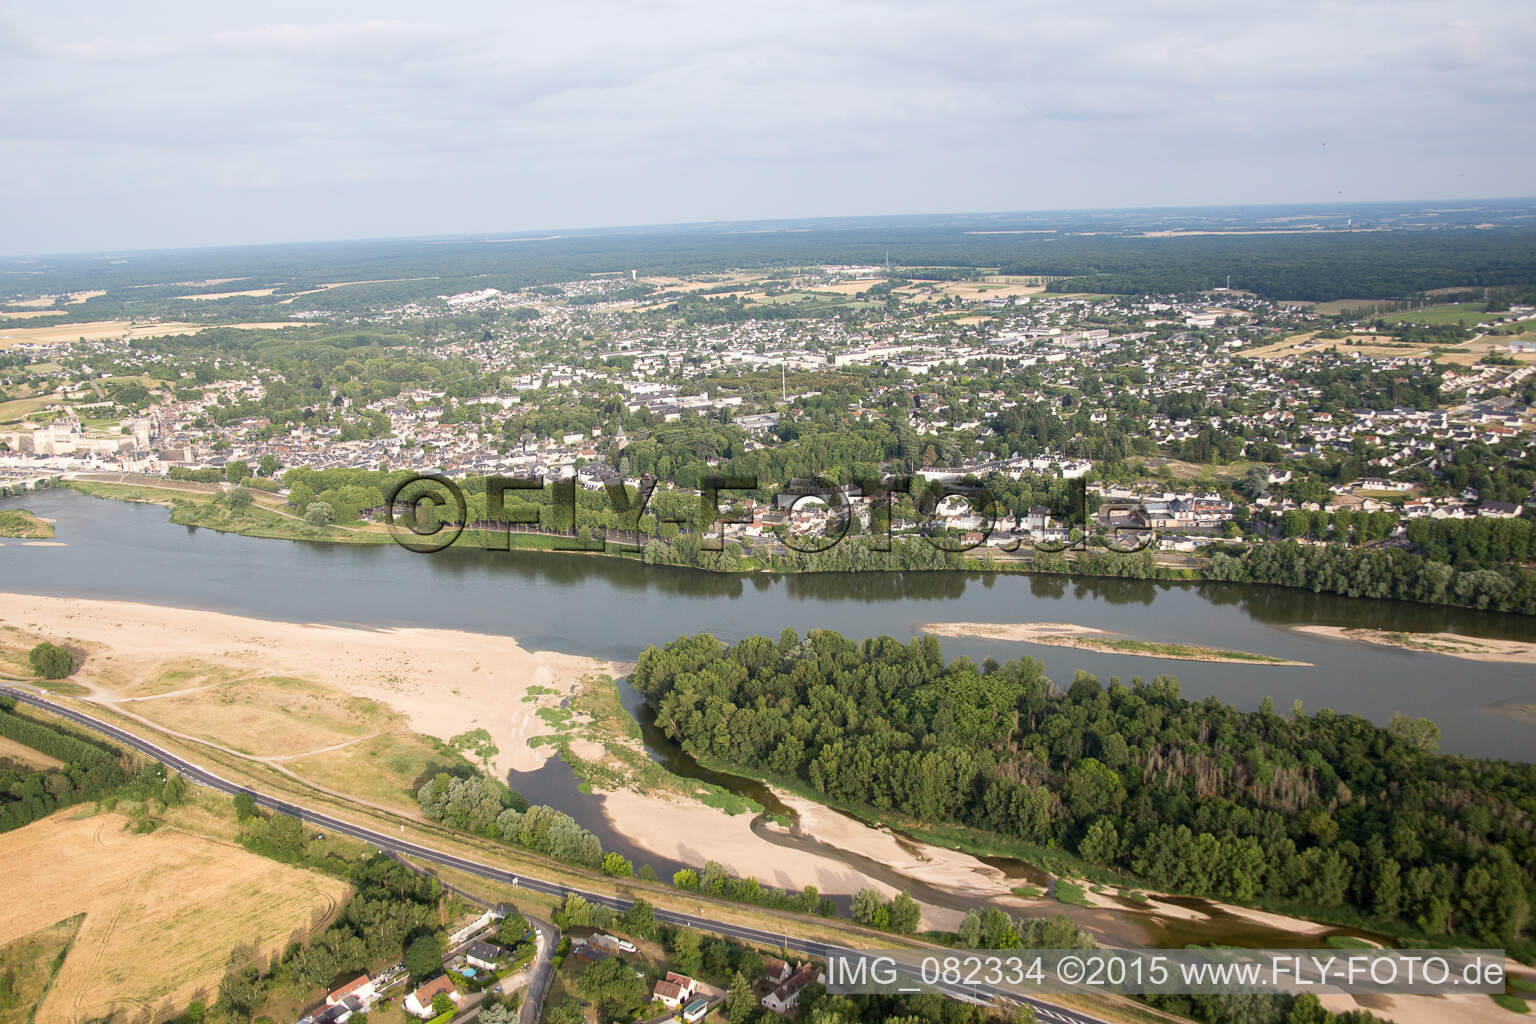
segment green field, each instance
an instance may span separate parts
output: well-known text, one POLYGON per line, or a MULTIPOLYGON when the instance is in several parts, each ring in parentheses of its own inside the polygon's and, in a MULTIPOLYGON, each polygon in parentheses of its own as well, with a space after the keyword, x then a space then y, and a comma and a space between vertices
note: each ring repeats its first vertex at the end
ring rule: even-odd
POLYGON ((18 420, 54 401, 55 397, 51 395, 15 399, 0 404, 0 423, 18 420))
POLYGON ((1478 301, 1429 306, 1421 309, 1389 314, 1381 318, 1389 322, 1434 325, 1451 325, 1459 323, 1472 327, 1489 315, 1484 312, 1485 302, 1478 301))

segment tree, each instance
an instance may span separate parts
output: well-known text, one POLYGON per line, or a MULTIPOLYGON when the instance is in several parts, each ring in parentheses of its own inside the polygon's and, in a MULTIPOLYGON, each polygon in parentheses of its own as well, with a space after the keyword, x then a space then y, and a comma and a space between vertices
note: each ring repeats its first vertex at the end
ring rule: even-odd
POLYGON ((305 506, 304 516, 305 522, 312 526, 321 527, 329 525, 336 519, 334 507, 326 502, 312 502, 305 506))
POLYGON ((886 928, 890 923, 890 915, 878 890, 871 888, 865 888, 858 891, 851 900, 850 911, 854 921, 871 927, 886 928))
POLYGON ((404 954, 404 966, 412 978, 418 981, 424 980, 442 971, 442 960, 445 950, 445 943, 440 933, 429 932, 418 935, 406 948, 404 954))
POLYGON ((64 678, 72 674, 76 668, 74 656, 68 649, 43 641, 32 648, 28 656, 29 665, 35 674, 45 679, 55 680, 64 678))
POLYGON ((746 1024, 756 1012, 758 1004, 748 981, 741 971, 736 971, 733 977, 729 991, 724 1002, 724 1014, 731 1024, 746 1024))
POLYGON ((298 860, 303 853, 305 844, 303 826, 299 819, 284 813, 275 813, 267 823, 267 838, 275 857, 280 860, 289 861, 298 860))
POLYGON ((1098 865, 1108 865, 1114 862, 1119 853, 1120 839, 1118 832, 1111 820, 1107 818, 1099 818, 1092 823, 1079 846, 1079 854, 1090 863, 1098 865))
POLYGON ((1440 730, 1434 722, 1425 718, 1412 718, 1395 711, 1388 724, 1388 730, 1394 735, 1426 753, 1432 753, 1438 750, 1440 739, 1440 730))
POLYGON ((225 465, 225 478, 229 483, 239 484, 250 478, 252 474, 248 463, 242 460, 232 460, 225 465))
MULTIPOLYGON (((296 508, 303 510, 316 500, 315 492, 311 486, 303 482, 296 482, 289 488, 289 504, 296 508)), ((291 472, 286 476, 291 479, 293 475, 291 472)))
POLYGON ((653 907, 644 899, 636 899, 630 908, 616 918, 615 923, 626 933, 644 938, 654 936, 656 927, 653 907))
POLYGON ((916 932, 921 920, 921 909, 908 893, 903 892, 897 895, 887 907, 890 929, 901 933, 908 934, 916 932))
POLYGON ((238 820, 243 822, 257 816, 256 804, 252 794, 243 790, 236 793, 233 799, 234 807, 238 820))
MULTIPOLYGON (((479 1020, 482 1024, 515 1024, 519 1019, 518 1007, 511 1003, 493 999, 489 999, 481 1004, 479 1020)), ((357 1019, 355 1014, 352 1019, 357 1019)))
POLYGON ((439 992, 434 995, 431 1004, 431 1009, 434 1015, 440 1015, 450 1013, 456 1008, 456 1004, 449 994, 445 992, 439 992))
POLYGON ((262 456, 259 462, 259 472, 262 477, 267 478, 273 478, 280 467, 280 463, 270 452, 262 456))
POLYGON ((602 859, 601 869, 605 874, 615 877, 630 877, 634 874, 632 865, 627 859, 617 852, 607 852, 602 859))
POLYGON ((680 889, 695 891, 699 889, 699 876, 693 869, 683 868, 674 873, 672 881, 673 886, 680 889))
POLYGON ((239 486, 232 489, 228 495, 228 501, 231 508, 237 510, 242 510, 249 507, 253 502, 253 497, 249 489, 243 486, 239 486))
POLYGON ((615 956, 600 960, 588 966, 576 983, 576 990, 600 1006, 607 1018, 614 1020, 630 1020, 646 1002, 649 993, 643 977, 639 976, 622 957, 615 956))
POLYGON ((680 973, 691 975, 699 971, 702 965, 701 938, 699 932, 686 928, 681 928, 673 932, 670 951, 674 965, 680 973))

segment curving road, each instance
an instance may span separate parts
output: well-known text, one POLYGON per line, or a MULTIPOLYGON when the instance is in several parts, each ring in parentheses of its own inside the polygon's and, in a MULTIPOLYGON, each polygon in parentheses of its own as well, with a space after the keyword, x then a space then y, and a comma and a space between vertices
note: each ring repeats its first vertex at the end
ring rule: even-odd
MULTIPOLYGON (((571 892, 621 912, 629 908, 631 901, 535 878, 425 846, 260 793, 219 776, 135 734, 25 690, 0 685, 0 692, 28 705, 35 706, 105 736, 177 770, 190 781, 228 794, 247 793, 261 806, 290 815, 322 829, 368 843, 385 852, 409 856, 503 884, 562 899, 571 892)), ((852 953, 852 948, 812 939, 797 938, 791 942, 786 933, 769 931, 658 908, 654 912, 656 920, 770 947, 788 947, 817 958, 852 953)), ((947 996, 972 1002, 995 998, 1030 1006, 1038 1020, 1056 1024, 1109 1024, 1104 1020, 993 986, 977 985, 967 988, 940 986, 947 996)))

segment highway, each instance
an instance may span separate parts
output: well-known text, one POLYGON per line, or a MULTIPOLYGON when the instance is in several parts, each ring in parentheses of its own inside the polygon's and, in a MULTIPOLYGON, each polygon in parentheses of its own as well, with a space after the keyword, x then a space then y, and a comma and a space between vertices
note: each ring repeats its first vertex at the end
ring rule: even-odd
MULTIPOLYGON (((503 884, 562 899, 571 893, 621 912, 632 906, 630 901, 600 893, 584 891, 421 845, 284 801, 230 781, 135 734, 25 690, 0 685, 0 691, 22 703, 40 708, 105 736, 180 772, 189 781, 228 794, 249 793, 258 805, 298 818, 319 829, 360 840, 388 853, 403 855, 503 884)), ((817 958, 854 952, 851 948, 806 938, 789 939, 788 935, 658 908, 654 909, 656 920, 770 947, 786 947, 817 958)), ((990 985, 975 985, 967 988, 940 986, 947 996, 972 1002, 996 998, 1029 1006, 1038 1020, 1056 1024, 1109 1024, 1100 1019, 990 985)))

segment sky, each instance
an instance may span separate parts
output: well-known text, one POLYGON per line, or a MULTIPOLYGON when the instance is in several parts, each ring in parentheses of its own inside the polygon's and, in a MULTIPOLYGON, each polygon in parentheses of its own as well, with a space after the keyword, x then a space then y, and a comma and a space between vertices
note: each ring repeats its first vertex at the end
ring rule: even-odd
POLYGON ((397 236, 530 232, 586 227, 791 217, 1258 203, 1478 198, 1536 193, 1536 23, 1527 0, 1158 2, 751 2, 390 3, 135 4, 7 0, 0 21, 0 253, 43 253, 397 236))

